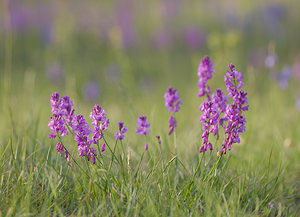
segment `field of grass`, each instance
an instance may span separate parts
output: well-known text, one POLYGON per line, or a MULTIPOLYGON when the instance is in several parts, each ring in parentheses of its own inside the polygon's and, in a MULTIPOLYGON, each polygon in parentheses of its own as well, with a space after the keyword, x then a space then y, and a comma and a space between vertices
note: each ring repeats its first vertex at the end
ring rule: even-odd
POLYGON ((295 67, 299 64, 300 46, 298 25, 300 20, 297 10, 300 4, 293 1, 267 1, 260 7, 256 0, 252 4, 223 1, 224 10, 217 17, 210 15, 204 16, 203 12, 221 12, 217 5, 191 1, 191 5, 180 5, 181 13, 175 8, 172 15, 165 17, 158 12, 163 1, 156 0, 144 6, 136 1, 129 1, 136 32, 134 40, 127 44, 123 36, 130 33, 122 30, 122 23, 107 23, 108 33, 99 36, 96 21, 78 27, 75 18, 80 17, 79 9, 90 11, 88 19, 94 20, 98 9, 110 18, 116 15, 114 10, 129 10, 116 0, 111 3, 103 1, 84 4, 77 2, 77 8, 66 3, 46 4, 45 9, 34 0, 26 6, 42 13, 51 4, 52 19, 51 28, 55 30, 51 39, 45 41, 44 29, 35 23, 20 30, 19 24, 14 22, 13 10, 27 4, 4 2, 0 7, 2 14, 0 49, 0 216, 300 216, 300 112, 296 105, 299 92, 300 70, 295 67), (246 130, 241 136, 241 142, 234 144, 228 154, 217 157, 217 151, 221 148, 224 132, 220 130, 220 140, 215 142, 213 151, 198 153, 202 142, 202 126, 199 122, 199 106, 204 100, 198 97, 197 76, 198 65, 205 54, 214 62, 216 72, 209 84, 213 90, 220 88, 226 92, 224 77, 229 64, 233 63, 243 76, 248 99, 249 111, 245 112, 246 130), (56 150, 57 139, 48 139, 51 112, 50 97, 53 92, 69 96, 73 102, 76 114, 83 114, 87 122, 91 124, 89 116, 95 103, 105 109, 110 122, 108 130, 104 133, 107 145, 105 152, 99 154, 95 165, 78 156, 76 141, 69 135, 63 138, 63 142, 72 155, 73 168, 56 150), (176 133, 169 136, 168 118, 170 114, 165 106, 164 94, 169 86, 176 88, 183 103, 180 111, 176 113, 177 122, 176 133), (195 49, 188 46, 179 35, 190 25, 201 28, 205 33, 203 44, 194 44, 195 49), (293 72, 286 88, 280 88, 279 79, 271 79, 272 70, 279 72, 286 65, 292 66, 293 72), (273 20, 279 19, 278 23, 261 24, 258 18, 262 10, 273 4, 281 8, 283 15, 275 9, 273 20), (145 137, 135 134, 136 122, 139 115, 146 115, 150 124, 150 134, 145 137), (152 43, 155 30, 167 27, 173 40, 152 43), (119 121, 123 121, 128 129, 124 140, 116 142, 114 137, 119 121), (279 56, 275 68, 269 69, 264 65, 266 57, 275 53, 279 56), (240 12, 235 14, 225 5, 229 4, 240 12), (157 142, 156 135, 161 135, 161 145, 157 142), (139 10, 150 7, 145 14, 139 10), (149 147, 148 151, 143 148, 146 142, 149 147))

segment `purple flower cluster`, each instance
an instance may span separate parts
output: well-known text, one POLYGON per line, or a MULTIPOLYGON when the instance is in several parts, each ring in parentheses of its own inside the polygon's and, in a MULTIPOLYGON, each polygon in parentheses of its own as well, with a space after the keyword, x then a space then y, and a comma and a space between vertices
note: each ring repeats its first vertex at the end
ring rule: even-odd
MULTIPOLYGON (((202 113, 200 117, 199 122, 203 124, 202 130, 203 130, 202 136, 203 144, 200 148, 199 152, 205 152, 208 147, 211 151, 213 148, 212 144, 209 140, 209 136, 211 133, 219 139, 219 126, 225 127, 225 138, 222 144, 222 148, 220 151, 226 155, 227 150, 230 150, 233 143, 239 143, 240 141, 239 135, 245 131, 245 124, 246 122, 244 114, 241 113, 248 110, 248 106, 244 106, 247 102, 247 93, 240 89, 245 85, 242 81, 243 77, 240 72, 236 71, 234 65, 230 63, 229 68, 224 78, 224 79, 228 93, 227 98, 221 89, 217 89, 210 97, 210 90, 206 83, 208 78, 211 78, 211 73, 208 75, 205 73, 200 74, 200 80, 205 81, 205 87, 208 87, 206 91, 203 87, 198 85, 200 89, 200 93, 205 93, 198 96, 202 96, 207 95, 207 99, 201 105, 199 109, 202 113), (232 104, 228 104, 228 98, 232 98, 232 104), (223 123, 227 121, 226 125, 223 123)), ((200 65, 204 66, 205 65, 210 69, 213 64, 208 57, 204 57, 200 65)))
POLYGON ((150 127, 150 125, 147 120, 147 117, 142 115, 143 116, 139 116, 137 123, 136 133, 140 135, 145 135, 150 133, 150 129, 146 129, 150 127))
POLYGON ((245 129, 246 120, 244 114, 241 113, 248 110, 249 105, 244 105, 248 103, 247 98, 247 93, 240 89, 245 85, 242 81, 243 76, 236 70, 234 65, 230 64, 225 77, 226 86, 229 93, 228 97, 232 98, 233 102, 232 104, 228 105, 226 109, 225 116, 228 120, 227 124, 225 128, 225 139, 222 144, 223 148, 220 150, 226 155, 227 150, 231 150, 231 145, 234 143, 239 143, 240 141, 239 134, 244 133, 245 129))
POLYGON ((124 135, 123 134, 127 132, 127 128, 124 124, 124 122, 120 122, 118 123, 119 127, 119 131, 116 131, 115 136, 116 140, 122 140, 124 139, 124 135))
POLYGON ((180 109, 180 105, 182 105, 182 101, 179 97, 179 95, 177 91, 177 89, 173 89, 172 87, 169 87, 167 92, 166 92, 164 96, 165 100, 165 105, 169 111, 174 113, 179 111, 180 109))
POLYGON ((173 89, 172 87, 169 87, 167 92, 166 92, 164 96, 165 100, 165 106, 167 107, 168 111, 173 112, 169 119, 169 125, 170 129, 168 134, 170 135, 174 132, 176 125, 177 127, 177 122, 174 116, 176 115, 174 114, 180 110, 180 105, 182 105, 182 101, 179 97, 179 95, 177 91, 177 89, 173 89))
MULTIPOLYGON (((66 126, 67 124, 69 127, 74 117, 74 109, 72 109, 73 104, 71 100, 70 100, 68 96, 63 96, 60 100, 59 98, 59 94, 54 92, 51 96, 50 101, 52 111, 52 115, 48 124, 51 134, 49 134, 49 138, 52 139, 56 138, 58 136, 59 138, 63 137, 68 134, 68 133, 66 126)), ((61 156, 63 156, 64 155, 68 162, 70 162, 70 158, 68 152, 60 142, 58 142, 56 146, 57 151, 60 152, 61 156)))
MULTIPOLYGON (((150 133, 150 129, 146 129, 149 128, 150 126, 150 125, 147 120, 147 117, 145 116, 139 116, 137 123, 136 133, 140 135, 145 135, 150 133)), ((148 148, 148 144, 145 144, 145 149, 147 152, 148 148)))
POLYGON ((215 71, 213 67, 214 65, 213 63, 208 56, 205 56, 199 65, 197 74, 199 78, 199 80, 197 84, 199 88, 199 91, 198 96, 201 97, 205 95, 207 95, 208 98, 211 96, 209 95, 211 91, 209 86, 207 85, 207 81, 212 78, 212 73, 215 73, 215 71))
MULTIPOLYGON (((51 104, 52 112, 48 126, 50 127, 50 133, 48 137, 52 139, 58 137, 60 138, 64 136, 69 134, 70 130, 74 136, 74 139, 77 143, 78 148, 79 156, 86 157, 88 161, 92 160, 92 163, 95 164, 97 152, 91 145, 97 143, 103 136, 102 132, 108 128, 109 121, 106 117, 106 112, 99 105, 95 105, 91 113, 90 117, 92 118, 93 133, 83 116, 84 115, 75 115, 72 102, 68 96, 64 96, 59 100, 59 93, 53 93, 50 100, 51 104), (89 137, 92 132, 93 134, 92 138, 89 137)), ((57 151, 63 156, 64 155, 70 162, 70 157, 68 152, 65 148, 60 141, 56 146, 57 151)), ((105 151, 105 144, 104 144, 101 151, 105 151)), ((127 132, 123 129, 122 133, 127 132)))
POLYGON ((105 110, 101 108, 97 103, 92 110, 92 111, 90 114, 90 118, 92 119, 93 133, 93 137, 92 137, 94 145, 95 144, 97 144, 99 140, 101 140, 103 136, 103 131, 108 129, 109 119, 106 118, 106 114, 105 110))
POLYGON ((76 115, 73 122, 72 129, 74 133, 74 139, 77 143, 78 147, 79 156, 86 156, 86 157, 89 162, 91 158, 94 165, 96 160, 95 156, 97 156, 97 152, 96 151, 91 145, 93 142, 93 140, 89 139, 89 136, 91 133, 92 132, 88 124, 84 118, 83 119, 83 115, 76 115))

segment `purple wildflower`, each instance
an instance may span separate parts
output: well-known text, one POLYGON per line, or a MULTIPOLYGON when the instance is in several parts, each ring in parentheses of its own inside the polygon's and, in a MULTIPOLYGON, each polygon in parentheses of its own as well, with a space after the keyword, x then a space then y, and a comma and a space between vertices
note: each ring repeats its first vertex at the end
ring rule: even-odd
POLYGON ((173 115, 171 115, 169 119, 169 125, 170 129, 168 135, 170 135, 174 132, 176 125, 177 127, 177 122, 173 115))
POLYGON ((147 152, 148 148, 148 144, 145 144, 145 149, 147 152))
POLYGON ((165 100, 165 106, 167 107, 168 111, 173 112, 178 112, 180 110, 180 106, 178 105, 182 105, 182 101, 179 97, 179 95, 177 91, 177 89, 173 89, 172 87, 169 87, 167 92, 166 92, 164 96, 165 100))
POLYGON ((59 94, 54 92, 51 96, 50 100, 52 111, 52 117, 50 117, 51 121, 50 119, 48 126, 50 127, 50 132, 53 134, 49 134, 49 138, 56 138, 57 134, 58 134, 62 137, 69 134, 65 126, 65 124, 70 125, 70 123, 73 118, 74 108, 72 111, 73 102, 66 96, 62 97, 59 101, 59 94))
POLYGON ((179 97, 179 95, 177 91, 177 89, 173 89, 172 87, 169 87, 167 92, 166 92, 164 96, 165 100, 165 106, 167 107, 168 111, 173 112, 169 119, 169 127, 172 129, 170 129, 168 134, 171 135, 177 125, 177 122, 174 116, 175 112, 178 112, 180 109, 180 105, 182 105, 182 101, 179 97))
POLYGON ((223 91, 218 88, 217 90, 216 88, 216 93, 213 93, 212 96, 212 101, 214 105, 218 111, 219 115, 219 118, 218 123, 222 126, 223 126, 223 122, 227 120, 227 118, 225 117, 221 117, 221 114, 226 112, 226 104, 228 103, 228 99, 227 98, 223 92, 223 91))
POLYGON ((108 129, 109 119, 106 118, 106 113, 104 109, 102 109, 98 104, 96 105, 95 105, 90 114, 90 118, 92 118, 93 134, 93 135, 92 139, 94 144, 97 144, 98 141, 102 139, 103 136, 102 131, 108 129))
POLYGON ((147 121, 147 117, 145 116, 139 116, 137 123, 136 133, 140 135, 145 135, 150 133, 150 130, 148 129, 146 129, 150 127, 150 125, 147 121))
POLYGON ((75 119, 74 117, 72 128, 74 132, 74 139, 77 143, 78 147, 79 156, 86 156, 88 161, 92 158, 93 165, 95 162, 95 156, 97 155, 96 151, 91 145, 93 141, 94 140, 89 139, 89 136, 91 133, 92 132, 88 124, 85 120, 82 115, 77 115, 75 119))
POLYGON ((201 104, 200 109, 200 111, 204 113, 200 116, 199 122, 203 124, 203 128, 202 126, 203 132, 202 137, 203 141, 203 145, 200 147, 199 151, 202 152, 206 151, 208 147, 211 151, 213 148, 211 142, 209 142, 209 134, 212 133, 216 136, 218 132, 219 114, 217 110, 212 101, 205 101, 201 104))
POLYGON ((156 137, 158 140, 159 145, 161 145, 161 139, 159 135, 156 136, 156 137))
POLYGON ((66 150, 60 142, 58 142, 56 146, 56 150, 59 152, 62 157, 64 156, 67 160, 69 164, 71 160, 70 161, 70 157, 67 150, 66 150))
POLYGON ((105 143, 104 143, 101 148, 101 152, 104 152, 105 150, 105 143))
POLYGON ((244 106, 247 102, 247 93, 240 89, 244 85, 241 80, 243 77, 240 72, 239 72, 234 69, 236 67, 232 64, 230 64, 229 69, 226 74, 225 79, 227 89, 229 93, 228 96, 233 99, 233 103, 227 106, 225 116, 228 120, 225 130, 225 139, 222 144, 223 148, 220 150, 226 155, 227 150, 231 150, 231 145, 234 143, 239 143, 240 141, 239 134, 245 131, 245 124, 246 122, 244 114, 242 114, 243 111, 247 111, 249 106, 244 106))
POLYGON ((127 132, 127 128, 128 127, 124 126, 124 122, 119 122, 119 131, 116 131, 115 136, 116 140, 122 140, 124 139, 124 135, 123 134, 127 132))
POLYGON ((207 94, 208 100, 210 100, 210 88, 207 84, 208 79, 211 79, 212 77, 212 73, 215 73, 213 66, 214 65, 213 63, 208 56, 205 56, 199 65, 198 70, 198 74, 197 72, 199 79, 198 83, 199 91, 198 96, 201 97, 207 94))

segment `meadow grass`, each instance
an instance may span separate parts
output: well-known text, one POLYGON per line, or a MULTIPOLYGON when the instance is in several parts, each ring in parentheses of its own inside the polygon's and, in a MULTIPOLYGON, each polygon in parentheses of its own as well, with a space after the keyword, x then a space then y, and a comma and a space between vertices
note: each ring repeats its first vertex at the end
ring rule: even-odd
MULTIPOLYGON (((111 128, 117 129, 117 120, 124 118, 129 131, 122 143, 117 143, 114 160, 111 169, 112 155, 107 149, 101 157, 104 165, 92 166, 77 157, 75 141, 66 138, 65 144, 72 152, 80 167, 75 164, 71 170, 65 160, 55 151, 55 142, 49 140, 47 124, 50 112, 49 97, 44 94, 39 95, 36 90, 29 88, 7 92, 3 89, 1 96, 2 111, 1 118, 0 183, 1 187, 0 216, 156 216, 299 216, 299 143, 298 126, 299 115, 286 94, 280 91, 274 83, 266 82, 263 91, 259 90, 261 79, 267 80, 262 74, 251 80, 250 75, 246 83, 250 108, 246 115, 247 121, 247 130, 242 136, 242 143, 233 145, 232 151, 218 158, 215 151, 200 154, 198 150, 200 145, 201 129, 197 119, 198 112, 196 99, 189 101, 190 95, 189 89, 182 96, 185 107, 176 115, 179 124, 176 130, 177 154, 174 153, 174 136, 167 136, 167 113, 163 105, 162 95, 157 94, 133 99, 134 92, 114 93, 123 96, 122 100, 114 103, 121 107, 123 112, 115 108, 116 105, 108 103, 106 110, 113 123, 111 128), (137 114, 142 112, 148 114, 152 132, 147 138, 150 150, 144 151, 144 140, 135 135, 134 131, 137 114), (161 147, 153 136, 160 133, 162 141, 161 147), (291 144, 283 145, 287 139, 291 139, 291 144), (117 111, 116 118, 111 111, 117 111), (257 88, 249 88, 255 84, 257 88)), ((75 107, 77 112, 92 109, 76 100, 75 107)), ((108 130, 107 139, 112 148, 114 143, 113 130, 108 130)))

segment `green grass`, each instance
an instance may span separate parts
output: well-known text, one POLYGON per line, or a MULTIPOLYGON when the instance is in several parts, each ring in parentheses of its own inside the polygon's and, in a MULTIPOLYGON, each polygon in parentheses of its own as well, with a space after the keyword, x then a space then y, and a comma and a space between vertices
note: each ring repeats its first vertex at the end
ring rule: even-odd
MULTIPOLYGON (((251 89, 246 81, 249 92, 248 96, 250 108, 246 115, 247 121, 247 131, 242 136, 242 142, 233 146, 232 151, 220 158, 216 157, 216 151, 208 152, 203 155, 198 152, 200 144, 200 125, 189 115, 199 115, 197 108, 194 112, 193 102, 189 102, 188 93, 183 93, 182 99, 186 106, 177 114, 178 120, 177 136, 178 154, 174 156, 174 138, 167 136, 167 114, 163 105, 162 96, 149 95, 150 100, 143 98, 124 98, 120 101, 103 106, 112 120, 111 129, 107 135, 107 139, 110 145, 114 144, 113 133, 117 126, 117 119, 124 118, 129 130, 123 143, 117 143, 116 156, 120 164, 115 160, 110 170, 111 154, 107 149, 103 158, 104 165, 88 166, 84 160, 78 159, 75 148, 74 156, 86 173, 76 165, 70 170, 66 162, 55 150, 55 142, 48 139, 47 121, 50 113, 49 96, 40 96, 30 90, 11 96, 2 91, 1 101, 9 103, 2 105, 3 111, 1 115, 2 124, 0 154, 0 183, 1 189, 0 206, 1 216, 87 216, 248 216, 299 216, 299 144, 298 127, 299 114, 286 96, 289 93, 278 90, 275 84, 268 82, 261 95, 258 89, 251 89), (133 115, 144 111, 149 117, 152 132, 147 139, 149 143, 149 152, 143 152, 144 140, 135 135, 134 131, 136 119, 133 115), (110 111, 117 105, 122 106, 122 112, 115 118, 110 111), (160 148, 154 137, 157 133, 162 136, 162 144, 160 148), (288 137, 293 144, 287 148, 283 143, 288 137), (135 102, 130 104, 129 99, 135 102), (131 113, 132 106, 135 111, 131 113)), ((75 106, 77 114, 90 108, 76 100, 75 106)), ((70 138, 65 140, 66 146, 73 150, 76 143, 70 138)))
MULTIPOLYGON (((192 7, 197 5, 197 1, 187 8, 184 14, 202 23, 208 30, 207 42, 202 51, 188 51, 181 43, 168 49, 156 50, 148 44, 129 50, 124 50, 112 41, 106 44, 94 35, 90 34, 77 33, 71 29, 65 33, 59 18, 55 24, 63 34, 52 45, 45 45, 34 32, 19 35, 6 32, 0 44, 2 51, 0 57, 0 216, 239 216, 300 216, 300 138, 299 129, 300 113, 295 107, 295 98, 299 82, 293 79, 288 89, 284 91, 280 90, 277 83, 268 77, 268 71, 262 67, 254 68, 248 65, 247 60, 248 55, 255 47, 266 51, 270 39, 259 30, 249 35, 244 31, 223 30, 223 24, 203 13, 190 13, 192 7), (219 88, 225 90, 223 78, 227 65, 233 62, 245 77, 244 81, 250 107, 246 115, 246 131, 241 137, 241 144, 233 144, 232 151, 218 159, 216 152, 221 146, 222 135, 218 143, 214 144, 214 150, 201 155, 198 150, 201 144, 201 127, 198 121, 200 113, 198 108, 202 100, 197 97, 197 67, 204 54, 209 55, 215 64, 216 73, 210 83, 212 89, 219 88), (106 138, 112 149, 115 141, 113 135, 117 128, 118 121, 124 121, 128 129, 122 144, 118 142, 116 147, 115 158, 110 169, 112 157, 108 148, 100 159, 103 165, 99 163, 87 166, 86 162, 78 157, 75 142, 70 136, 64 139, 64 145, 70 150, 80 167, 76 165, 71 169, 55 149, 56 141, 48 139, 49 128, 47 126, 51 112, 49 98, 54 91, 70 96, 75 105, 76 114, 82 113, 90 124, 88 116, 94 103, 99 103, 106 111, 111 123, 106 138), (164 105, 163 95, 169 86, 176 87, 183 102, 181 110, 175 115, 179 125, 176 129, 177 150, 175 155, 175 137, 167 135, 169 114, 164 105), (145 139, 135 134, 136 120, 142 114, 146 114, 151 125, 151 133, 146 139, 149 145, 149 151, 144 151, 145 139), (64 74, 64 80, 56 84, 46 79, 45 70, 48 63, 53 61, 61 62, 64 74), (93 80, 100 84, 101 94, 97 102, 88 102, 81 91, 88 80, 93 80), (107 68, 111 65, 117 65, 121 71, 120 78, 113 82, 107 75, 107 68), (161 147, 157 141, 155 135, 160 135, 162 139, 161 147), (198 19, 198 15, 204 19, 198 19)), ((297 21, 298 15, 296 11, 292 17, 291 28, 286 27, 291 40, 278 40, 274 42, 277 46, 276 51, 279 55, 278 67, 284 65, 296 56, 299 47, 297 21)), ((161 24, 160 17, 156 18, 145 26, 143 20, 137 20, 137 24, 142 26, 140 30, 146 40, 151 31, 161 24)), ((300 8, 297 3, 293 10, 300 8)))

